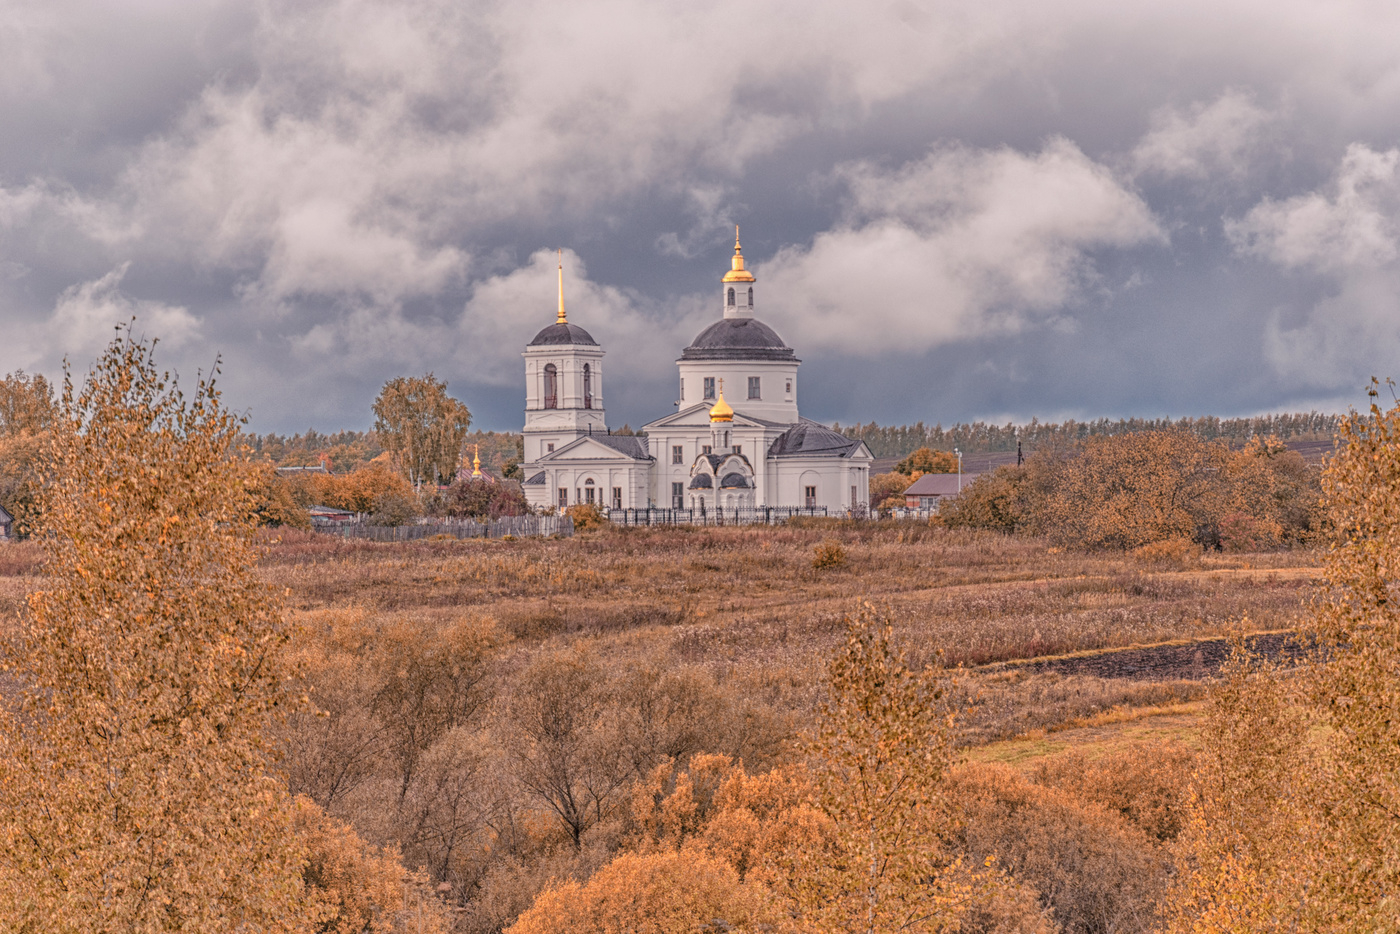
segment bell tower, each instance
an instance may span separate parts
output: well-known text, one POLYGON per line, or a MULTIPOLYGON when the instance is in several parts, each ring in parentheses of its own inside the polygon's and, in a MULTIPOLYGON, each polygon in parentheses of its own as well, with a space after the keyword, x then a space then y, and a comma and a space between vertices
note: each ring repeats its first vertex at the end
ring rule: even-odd
POLYGON ((539 332, 524 351, 527 387, 524 432, 524 456, 527 465, 582 436, 592 433, 607 434, 603 399, 601 364, 604 352, 587 331, 567 320, 563 289, 562 254, 560 250, 558 277, 558 305, 556 321, 539 332))
POLYGON ((754 291, 755 277, 746 269, 739 238, 739 226, 736 224, 734 254, 731 260, 731 269, 722 279, 725 318, 751 318, 754 314, 754 291))

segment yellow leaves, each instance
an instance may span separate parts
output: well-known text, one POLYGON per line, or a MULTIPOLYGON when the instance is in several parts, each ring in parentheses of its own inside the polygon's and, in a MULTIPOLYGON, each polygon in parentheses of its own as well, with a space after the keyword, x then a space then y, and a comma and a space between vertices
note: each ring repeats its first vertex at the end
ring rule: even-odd
POLYGON ((761 890, 740 881, 732 866, 699 853, 672 851, 647 854, 623 854, 612 861, 583 885, 570 881, 544 893, 507 931, 511 934, 616 934, 624 931, 636 934, 692 934, 700 924, 710 924, 720 930, 748 930, 770 919, 761 890))

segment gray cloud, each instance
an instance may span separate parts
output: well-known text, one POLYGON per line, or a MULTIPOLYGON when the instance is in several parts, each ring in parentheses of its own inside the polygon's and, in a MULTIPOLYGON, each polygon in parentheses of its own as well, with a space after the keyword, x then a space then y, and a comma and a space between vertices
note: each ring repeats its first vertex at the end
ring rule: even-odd
POLYGON ((594 4, 355 0, 109 4, 0 1, 0 173, 0 301, 11 340, 0 342, 0 367, 54 368, 63 354, 89 355, 108 326, 133 313, 187 369, 225 354, 228 390, 264 430, 363 424, 378 383, 401 372, 436 370, 490 426, 515 425, 520 346, 553 315, 553 246, 566 244, 572 315, 608 348, 608 404, 618 422, 661 415, 649 400, 670 398, 674 355, 714 314, 730 224, 743 223, 763 311, 805 358, 804 403, 816 417, 949 420, 990 415, 1237 412, 1340 397, 1397 356, 1397 157, 1400 134, 1400 11, 1358 2, 1201 2, 1146 8, 1098 0, 1054 2, 716 3, 678 7, 623 0, 594 4), (823 388, 868 379, 857 393, 823 388))

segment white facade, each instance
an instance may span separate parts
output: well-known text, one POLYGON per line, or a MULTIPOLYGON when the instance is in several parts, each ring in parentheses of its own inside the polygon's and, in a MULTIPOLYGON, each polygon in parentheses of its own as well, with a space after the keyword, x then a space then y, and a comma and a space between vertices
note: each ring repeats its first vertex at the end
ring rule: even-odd
POLYGON ((584 330, 566 322, 561 303, 558 321, 541 332, 526 350, 525 490, 532 507, 561 507, 589 501, 606 507, 710 510, 764 507, 825 508, 829 515, 868 508, 870 453, 866 446, 800 416, 797 403, 797 372, 800 362, 774 331, 755 318, 755 279, 747 270, 736 238, 735 256, 722 284, 723 317, 703 331, 678 359, 677 411, 644 425, 645 438, 609 434, 602 405, 601 370, 602 350, 584 330), (552 366, 553 384, 545 373, 552 366))

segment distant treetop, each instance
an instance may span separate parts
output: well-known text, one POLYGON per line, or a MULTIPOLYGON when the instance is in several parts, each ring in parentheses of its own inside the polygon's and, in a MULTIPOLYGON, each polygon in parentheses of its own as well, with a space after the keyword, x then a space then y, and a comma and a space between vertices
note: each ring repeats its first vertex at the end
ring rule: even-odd
POLYGON ((1223 419, 1215 416, 1187 417, 1179 419, 1102 419, 1084 422, 1042 423, 1035 419, 1026 424, 957 423, 946 429, 940 424, 927 426, 921 421, 913 425, 881 426, 874 422, 834 428, 848 437, 864 441, 876 457, 905 457, 921 448, 948 451, 958 448, 966 454, 1016 450, 1019 441, 1030 448, 1051 443, 1074 443, 1091 437, 1117 435, 1145 431, 1184 430, 1208 441, 1219 440, 1237 446, 1257 437, 1275 436, 1282 440, 1330 440, 1336 436, 1344 416, 1315 412, 1289 413, 1223 419))

